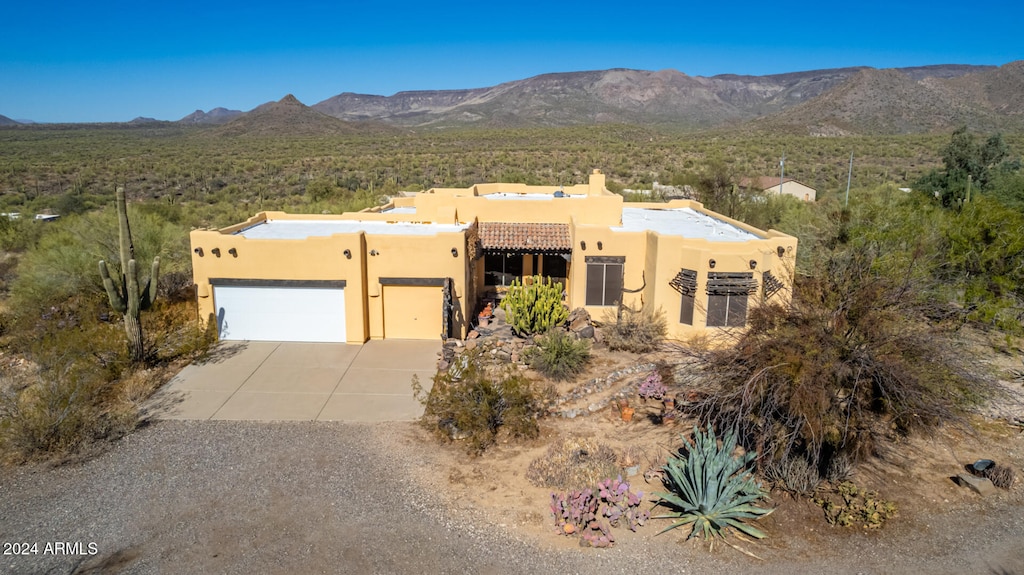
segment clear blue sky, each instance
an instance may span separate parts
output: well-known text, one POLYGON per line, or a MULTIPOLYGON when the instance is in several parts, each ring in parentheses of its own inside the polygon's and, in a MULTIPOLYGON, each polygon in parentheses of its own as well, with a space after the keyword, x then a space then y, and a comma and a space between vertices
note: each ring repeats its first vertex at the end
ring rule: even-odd
POLYGON ((652 70, 671 68, 691 75, 764 74, 858 65, 881 68, 951 63, 999 65, 1024 58, 1024 2, 910 2, 890 1, 785 3, 736 1, 670 2, 454 2, 312 2, 305 0, 197 3, 190 0, 155 2, 23 0, 7 3, 0 28, 0 115, 43 122, 125 121, 141 116, 175 121, 197 109, 225 108, 246 110, 291 93, 308 106, 342 92, 389 95, 402 90, 478 88, 544 73, 625 67, 652 70))

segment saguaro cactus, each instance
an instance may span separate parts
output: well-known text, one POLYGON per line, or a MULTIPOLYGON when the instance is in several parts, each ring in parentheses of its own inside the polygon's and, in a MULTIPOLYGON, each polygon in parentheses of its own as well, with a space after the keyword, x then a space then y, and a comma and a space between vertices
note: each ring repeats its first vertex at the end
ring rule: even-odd
POLYGON ((149 309, 156 297, 159 262, 159 257, 153 259, 151 276, 141 290, 127 213, 124 189, 119 187, 116 191, 116 201, 119 223, 119 242, 121 267, 120 288, 116 287, 105 261, 99 260, 99 269, 111 306, 122 315, 130 354, 133 361, 138 362, 143 360, 145 351, 139 312, 149 309))

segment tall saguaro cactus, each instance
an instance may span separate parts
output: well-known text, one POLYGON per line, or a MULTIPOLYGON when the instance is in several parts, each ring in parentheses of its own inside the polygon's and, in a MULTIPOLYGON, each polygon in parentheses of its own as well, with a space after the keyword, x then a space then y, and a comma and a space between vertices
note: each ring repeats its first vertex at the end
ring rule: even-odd
POLYGON ((159 268, 159 257, 153 259, 151 276, 142 289, 139 288, 138 272, 127 214, 124 188, 119 187, 116 191, 116 201, 119 223, 119 242, 121 267, 120 288, 115 285, 105 261, 99 260, 99 269, 111 306, 123 315, 124 325, 131 357, 135 363, 144 360, 144 345, 142 329, 140 321, 140 312, 150 308, 156 297, 159 268))

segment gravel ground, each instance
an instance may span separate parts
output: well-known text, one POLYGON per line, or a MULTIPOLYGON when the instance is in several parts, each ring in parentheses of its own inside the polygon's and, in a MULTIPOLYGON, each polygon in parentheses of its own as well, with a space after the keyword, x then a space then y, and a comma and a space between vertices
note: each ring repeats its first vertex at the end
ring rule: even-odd
POLYGON ((558 537, 554 544, 534 540, 485 512, 449 499, 444 459, 416 439, 410 424, 199 422, 162 422, 137 432, 90 462, 53 468, 27 467, 0 472, 0 543, 37 545, 35 554, 0 556, 0 573, 418 573, 705 573, 758 571, 764 573, 1024 573, 1024 522, 1019 489, 998 499, 981 501, 964 516, 964 510, 934 516, 928 524, 915 526, 810 547, 767 547, 764 563, 728 550, 711 552, 667 534, 654 539, 652 527, 609 551, 573 548, 558 537), (81 543, 81 554, 45 553, 56 542, 81 543))

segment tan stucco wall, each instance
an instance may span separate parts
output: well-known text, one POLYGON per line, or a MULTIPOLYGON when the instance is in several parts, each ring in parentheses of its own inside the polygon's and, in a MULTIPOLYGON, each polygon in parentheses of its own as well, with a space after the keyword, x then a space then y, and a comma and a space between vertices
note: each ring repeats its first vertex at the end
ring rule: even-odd
MULTIPOLYGON (((665 313, 669 339, 684 341, 698 335, 724 334, 728 328, 706 328, 706 285, 708 272, 752 272, 759 285, 763 285, 762 274, 769 270, 780 280, 791 285, 796 249, 796 238, 775 232, 759 232, 767 238, 745 242, 719 242, 675 236, 666 236, 651 232, 617 232, 598 226, 577 226, 573 248, 572 286, 568 304, 572 307, 584 307, 597 321, 607 321, 614 316, 615 306, 586 306, 586 271, 585 256, 624 256, 624 290, 644 289, 638 294, 625 293, 623 303, 635 309, 648 308, 665 313), (698 283, 693 325, 681 324, 679 320, 682 296, 668 284, 683 268, 697 271, 698 283), (777 255, 780 245, 784 254, 781 258, 777 255), (582 250, 580 241, 586 243, 587 250, 582 250), (752 260, 757 264, 754 269, 749 266, 752 260), (715 260, 715 268, 710 267, 710 260, 715 260), (599 241, 603 249, 596 248, 599 241)), ((748 302, 751 309, 758 304, 758 297, 752 296, 748 302)), ((788 298, 789 290, 784 290, 775 298, 788 298)))
POLYGON ((191 234, 193 274, 197 289, 200 317, 205 319, 215 314, 214 293, 210 278, 273 280, 346 280, 346 336, 349 342, 365 342, 362 303, 365 293, 361 279, 363 263, 362 236, 354 234, 299 240, 252 240, 215 231, 195 230, 191 234), (351 259, 345 258, 343 254, 347 248, 352 255, 351 259))
MULTIPOLYGON (((206 318, 215 313, 211 278, 274 280, 345 280, 346 336, 350 344, 384 336, 384 306, 380 278, 452 278, 454 282, 456 317, 453 331, 457 334, 465 334, 467 265, 465 239, 463 233, 441 233, 431 236, 370 235, 360 232, 298 240, 250 239, 217 231, 196 230, 190 234, 194 277, 197 287, 200 318, 206 318), (345 257, 344 250, 350 250, 351 259, 345 257), (219 258, 214 252, 215 247, 221 252, 219 258), (233 247, 237 255, 228 253, 233 247), (458 255, 452 256, 453 247, 458 255)), ((232 226, 233 232, 246 226, 232 226)))
POLYGON ((454 331, 457 336, 466 334, 466 319, 471 311, 467 306, 473 306, 466 296, 468 275, 465 238, 463 233, 440 233, 434 236, 365 235, 367 254, 377 253, 366 258, 366 277, 368 301, 369 338, 378 339, 385 337, 384 322, 384 302, 381 278, 387 277, 410 278, 442 278, 449 277, 454 280, 454 305, 456 309, 454 331), (452 256, 453 247, 458 256, 452 256))
MULTIPOLYGON (((360 220, 443 223, 504 222, 552 222, 569 224, 572 251, 568 271, 567 302, 570 307, 585 307, 597 321, 614 319, 615 306, 586 306, 586 256, 624 256, 624 289, 641 291, 624 295, 624 304, 635 308, 648 307, 664 312, 670 340, 728 333, 725 328, 706 328, 706 284, 708 272, 751 272, 760 285, 765 271, 791 286, 797 246, 796 238, 772 230, 766 232, 707 210, 696 201, 676 200, 665 204, 629 203, 604 189, 604 175, 592 174, 590 183, 565 188, 516 184, 484 184, 464 189, 435 189, 406 198, 396 198, 388 207, 416 207, 417 214, 382 213, 379 208, 340 215, 296 215, 270 211, 223 230, 199 230, 192 232, 193 266, 202 318, 214 312, 210 278, 312 280, 346 280, 346 334, 351 344, 386 336, 384 288, 380 278, 453 278, 455 297, 454 336, 465 336, 484 285, 483 257, 471 265, 467 258, 467 242, 465 232, 439 233, 433 236, 350 233, 300 240, 248 239, 233 233, 266 220, 360 220), (688 207, 752 233, 758 238, 741 242, 712 241, 644 231, 619 232, 609 228, 621 226, 622 207, 655 209, 688 207), (679 323, 681 295, 668 284, 684 268, 697 271, 698 284, 693 326, 679 323), (553 198, 549 200, 495 200, 480 196, 492 193, 552 193, 561 190, 578 198, 553 198), (352 259, 342 255, 347 248, 352 259), (219 247, 220 257, 212 252, 219 247)), ((436 306, 434 291, 426 299, 423 305, 436 306)), ((782 290, 775 298, 788 298, 791 290, 782 290)), ((756 306, 758 297, 750 297, 749 308, 756 306)))
POLYGON ((498 183, 478 184, 469 188, 434 188, 410 197, 395 198, 386 206, 372 208, 359 212, 327 217, 384 221, 409 221, 442 223, 497 222, 547 223, 568 223, 572 217, 579 223, 615 226, 620 222, 624 198, 605 189, 605 176, 595 170, 588 183, 565 187, 559 186, 533 186, 516 183, 498 183), (548 195, 549 199, 516 200, 512 199, 487 199, 491 194, 515 194, 548 195), (416 214, 381 213, 386 209, 395 207, 416 207, 416 214), (556 198, 555 192, 561 192, 568 197, 556 198))
MULTIPOLYGON (((803 201, 816 201, 816 190, 797 181, 788 181, 781 185, 782 194, 792 196, 803 201)), ((780 186, 777 184, 764 190, 767 193, 776 194, 780 194, 780 186)))

